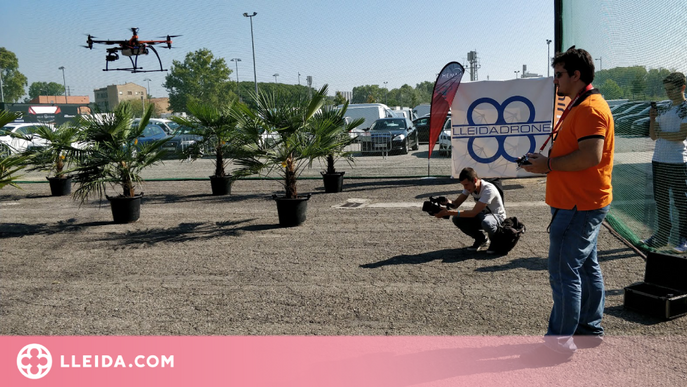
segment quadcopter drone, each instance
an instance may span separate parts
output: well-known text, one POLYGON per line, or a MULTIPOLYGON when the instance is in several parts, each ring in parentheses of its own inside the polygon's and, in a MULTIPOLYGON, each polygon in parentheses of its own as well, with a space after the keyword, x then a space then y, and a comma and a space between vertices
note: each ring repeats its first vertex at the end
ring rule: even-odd
POLYGON ((93 35, 88 34, 87 44, 84 48, 92 49, 94 44, 116 45, 106 49, 106 68, 102 71, 131 71, 132 73, 143 72, 149 72, 168 71, 163 66, 159 55, 154 45, 164 44, 163 48, 172 49, 172 38, 177 37, 182 35, 167 35, 165 40, 139 40, 138 35, 138 28, 131 28, 132 36, 129 40, 95 40, 93 35), (138 66, 138 57, 141 55, 148 55, 150 49, 156 56, 160 66, 160 70, 143 70, 143 68, 138 66), (120 58, 118 52, 127 57, 131 62, 131 67, 119 68, 109 68, 110 62, 114 62, 120 58))

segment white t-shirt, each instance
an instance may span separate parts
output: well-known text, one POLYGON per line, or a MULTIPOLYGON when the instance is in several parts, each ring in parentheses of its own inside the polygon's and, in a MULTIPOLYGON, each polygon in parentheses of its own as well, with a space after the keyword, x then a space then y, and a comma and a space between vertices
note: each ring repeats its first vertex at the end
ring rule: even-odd
POLYGON ((466 190, 463 190, 462 194, 468 196, 472 196, 476 202, 486 203, 490 211, 498 217, 500 221, 505 220, 507 216, 502 199, 497 189, 493 184, 482 179, 481 181, 482 185, 479 193, 475 192, 471 193, 466 190))
MULTIPOLYGON (((683 141, 672 141, 661 138, 657 138, 655 146, 652 161, 664 163, 677 164, 682 164, 687 163, 687 140, 683 141)), ((666 110, 660 109, 656 121, 659 125, 662 132, 678 132, 682 123, 687 123, 687 100, 678 105, 672 105, 666 110)))

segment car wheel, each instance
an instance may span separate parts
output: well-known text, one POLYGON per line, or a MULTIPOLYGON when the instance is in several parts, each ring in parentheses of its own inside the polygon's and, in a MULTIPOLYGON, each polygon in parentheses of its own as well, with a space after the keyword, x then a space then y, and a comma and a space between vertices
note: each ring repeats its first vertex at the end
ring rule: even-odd
POLYGON ((409 140, 410 139, 406 138, 402 148, 402 154, 408 154, 409 148, 409 140))
POLYGON ((419 140, 417 134, 415 137, 415 142, 412 148, 412 150, 418 150, 419 148, 419 140))

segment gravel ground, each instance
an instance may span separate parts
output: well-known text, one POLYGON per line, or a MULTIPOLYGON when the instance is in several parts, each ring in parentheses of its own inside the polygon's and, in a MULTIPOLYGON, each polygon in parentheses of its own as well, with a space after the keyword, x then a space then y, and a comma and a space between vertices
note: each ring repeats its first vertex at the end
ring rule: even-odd
MULTIPOLYGON (((546 269, 549 211, 543 202, 545 182, 542 178, 508 179, 503 182, 509 216, 518 216, 527 226, 527 232, 510 255, 496 257, 465 250, 472 242, 449 221, 430 217, 419 209, 428 195, 455 195, 459 184, 449 178, 347 179, 342 193, 324 194, 321 179, 300 179, 299 192, 311 194, 305 224, 295 228, 280 228, 271 195, 282 191, 280 183, 272 180, 236 180, 228 197, 211 196, 209 181, 154 181, 146 183, 141 218, 136 224, 113 225, 108 203, 89 202, 80 206, 69 197, 50 197, 48 184, 21 184, 22 190, 7 188, 0 192, 0 335, 342 335, 537 336, 545 334, 551 299, 546 269), (363 203, 357 207, 340 207, 347 203, 363 203)), ((607 294, 604 324, 608 337, 656 338, 668 344, 636 344, 643 355, 642 366, 660 367, 671 375, 663 385, 685 378, 687 317, 663 322, 623 309, 623 288, 643 279, 645 261, 605 227, 599 235, 599 256, 605 278, 607 294)), ((621 346, 608 346, 610 353, 596 355, 604 358, 624 353, 621 346)))

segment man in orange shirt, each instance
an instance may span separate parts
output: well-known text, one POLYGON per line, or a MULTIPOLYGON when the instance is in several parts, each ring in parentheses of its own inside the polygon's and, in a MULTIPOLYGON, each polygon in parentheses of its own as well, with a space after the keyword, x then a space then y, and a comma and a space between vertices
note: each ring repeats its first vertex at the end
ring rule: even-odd
POLYGON ((597 257, 597 239, 601 224, 609 209, 612 198, 611 174, 613 166, 614 134, 613 118, 608 105, 599 92, 591 86, 594 76, 594 61, 587 51, 573 47, 562 53, 558 53, 553 60, 554 78, 558 96, 567 96, 572 100, 560 120, 549 157, 539 154, 528 154, 531 165, 523 166, 526 171, 534 173, 547 173, 546 202, 551 208, 550 239, 548 269, 553 298, 553 306, 544 345, 535 355, 547 360, 560 362, 569 360, 578 347, 590 347, 600 344, 604 333, 601 323, 604 309, 604 283, 597 257))

